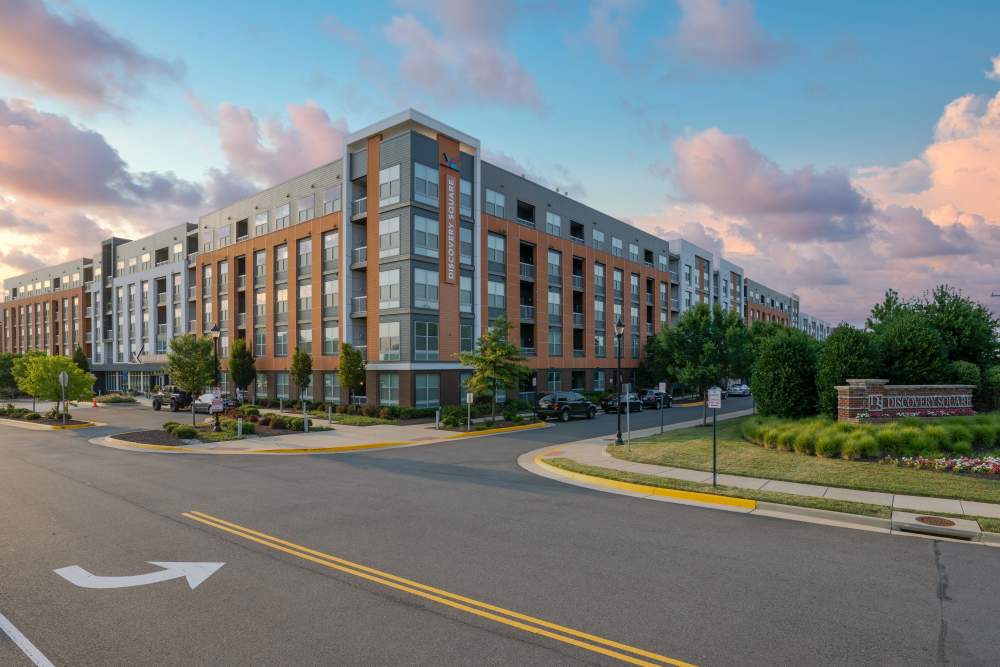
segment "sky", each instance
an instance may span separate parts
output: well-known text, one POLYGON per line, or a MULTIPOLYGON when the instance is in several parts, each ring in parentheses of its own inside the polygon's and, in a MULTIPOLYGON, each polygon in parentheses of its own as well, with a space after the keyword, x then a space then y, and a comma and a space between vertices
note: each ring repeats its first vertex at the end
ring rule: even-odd
POLYGON ((346 134, 410 106, 480 139, 486 159, 566 192, 589 205, 668 238, 683 236, 742 265, 750 278, 800 295, 803 312, 835 322, 860 322, 888 287, 917 298, 937 284, 948 283, 1000 311, 1000 207, 1000 2, 752 2, 736 0, 401 0, 386 3, 306 2, 0 0, 0 278, 96 252, 98 241, 113 234, 133 238, 185 221, 340 156, 346 134))

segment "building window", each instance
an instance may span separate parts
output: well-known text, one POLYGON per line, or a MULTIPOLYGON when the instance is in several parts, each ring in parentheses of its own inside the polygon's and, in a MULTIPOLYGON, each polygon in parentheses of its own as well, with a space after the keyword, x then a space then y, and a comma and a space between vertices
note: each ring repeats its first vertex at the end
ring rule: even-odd
POLYGON ((399 308, 400 302, 400 269, 392 269, 379 272, 379 308, 399 308))
POLYGON ((595 370, 593 387, 594 391, 604 391, 605 387, 605 371, 601 370, 595 370))
POLYGON ((274 209, 274 230, 283 229, 289 227, 290 215, 290 203, 286 203, 274 209))
POLYGON ((339 379, 339 374, 335 372, 327 372, 323 374, 323 399, 328 402, 336 404, 340 404, 341 389, 339 379))
POLYGON ((328 188, 324 191, 323 211, 324 215, 343 210, 342 209, 342 190, 340 186, 328 188))
POLYGON ((275 356, 288 356, 288 333, 286 327, 276 327, 275 332, 275 356))
POLYGON ((640 339, 638 334, 633 334, 631 344, 631 354, 633 359, 639 359, 640 339))
POLYGON ((324 279, 323 285, 322 300, 322 305, 324 309, 335 309, 338 304, 339 283, 335 276, 324 279))
POLYGON ((440 394, 440 376, 436 374, 417 374, 415 377, 415 387, 416 391, 415 402, 416 407, 434 407, 440 404, 439 396, 440 394))
POLYGON ((419 163, 414 163, 414 199, 419 202, 434 206, 438 206, 438 185, 439 173, 437 169, 429 167, 419 163))
POLYGON ((398 373, 380 373, 379 378, 379 403, 382 405, 398 405, 399 401, 399 377, 398 373))
POLYGON ((549 327, 548 332, 548 352, 550 356, 562 356, 562 329, 559 327, 549 327))
POLYGON ((267 397, 268 393, 267 373, 257 373, 255 379, 254 396, 256 399, 267 397))
POLYGON ((604 232, 600 230, 595 228, 592 232, 592 247, 597 250, 603 250, 604 245, 605 241, 605 237, 604 232))
POLYGON ((639 299, 639 276, 636 274, 630 274, 630 298, 633 303, 638 303, 639 299))
POLYGON ((311 315, 311 283, 305 282, 298 285, 297 307, 299 319, 309 319, 311 315))
POLYGON ((473 265, 474 254, 473 237, 473 229, 466 227, 460 227, 460 263, 468 265, 473 265))
POLYGON ((685 308, 692 306, 692 292, 688 289, 685 293, 684 304, 685 308))
POLYGON ((683 268, 683 274, 684 284, 690 286, 692 283, 692 268, 690 264, 685 264, 683 268))
POLYGON ((339 327, 334 323, 326 323, 323 327, 323 354, 328 355, 337 355, 339 352, 339 327))
POLYGON ((278 372, 275 374, 276 384, 276 394, 277 398, 287 400, 289 396, 289 374, 286 372, 278 372))
POLYGON ((472 217, 472 182, 461 178, 460 183, 460 214, 468 217, 472 217))
POLYGON ((315 197, 311 193, 310 195, 302 197, 297 200, 297 214, 299 223, 305 222, 315 217, 315 197))
POLYGON ((379 206, 385 206, 398 203, 400 200, 400 165, 397 164, 379 171, 379 206))
POLYGON ((668 257, 662 254, 658 256, 658 262, 659 270, 663 272, 668 272, 668 257))
POLYGON ((639 318, 638 307, 632 306, 630 309, 630 316, 631 326, 633 329, 637 329, 639 325, 639 318))
POLYGON ((629 247, 629 260, 635 262, 639 262, 639 246, 630 242, 629 247))
POLYGON ((613 269, 613 287, 615 298, 619 299, 623 299, 623 271, 619 269, 613 269))
POLYGON ((488 189, 486 191, 486 213, 499 218, 505 218, 505 195, 501 193, 488 189))
POLYGON ((266 355, 266 328, 258 328, 254 330, 254 353, 255 357, 262 357, 266 355))
POLYGON ((488 307, 492 309, 505 310, 505 284, 502 282, 491 280, 488 280, 488 307))
POLYGON ((288 292, 286 287, 283 287, 275 289, 275 312, 278 314, 287 313, 288 309, 288 292))
POLYGON ((379 359, 383 361, 396 361, 400 360, 400 324, 397 320, 393 322, 379 322, 379 359))
POLYGON ((418 322, 414 323, 415 350, 414 355, 414 359, 418 361, 429 361, 438 359, 438 324, 435 322, 418 322))
POLYGON ((561 217, 557 214, 551 211, 546 211, 546 232, 552 235, 559 236, 561 235, 561 217))
POLYGON ((460 387, 460 405, 467 405, 468 382, 471 381, 472 373, 466 372, 459 373, 460 387))
POLYGON ((422 255, 437 258, 439 255, 438 246, 439 242, 438 227, 438 220, 422 216, 416 215, 414 218, 414 253, 422 255))
POLYGON ((312 350, 312 330, 310 325, 306 324, 307 325, 300 326, 298 330, 297 343, 297 349, 311 354, 312 350))
POLYGON ((561 281, 561 252, 549 249, 547 255, 547 272, 550 277, 555 277, 561 281))
POLYGON ((460 327, 460 352, 470 352, 474 350, 475 341, 472 323, 461 322, 460 327))
POLYGON ((562 310, 561 301, 561 290, 557 288, 550 288, 548 290, 548 300, 547 298, 548 308, 547 310, 550 321, 557 322, 561 321, 562 310))
POLYGON ((473 280, 472 276, 460 275, 460 312, 467 313, 473 313, 473 291, 472 284, 473 280))
POLYGON ((307 237, 308 238, 299 239, 297 243, 297 267, 300 271, 308 269, 311 265, 311 238, 307 237))
POLYGON ((551 370, 547 372, 547 387, 549 392, 553 393, 561 391, 562 387, 561 378, 561 371, 551 370))
POLYGON ((623 243, 621 239, 612 236, 612 252, 613 256, 618 257, 623 257, 623 243))
POLYGON ((399 255, 400 251, 400 219, 398 216, 386 219, 379 220, 379 258, 385 257, 399 255))
POLYGON ((323 262, 333 262, 338 260, 339 248, 339 232, 335 230, 324 234, 322 239, 323 249, 323 262))
POLYGON ((266 274, 266 253, 263 249, 254 253, 254 275, 258 284, 262 283, 262 279, 266 274))
POLYGON ((601 263, 594 263, 594 283, 595 291, 603 293, 605 289, 605 266, 601 263))
POLYGON ((438 298, 439 280, 438 271, 419 268, 414 268, 414 307, 438 309, 438 298))
POLYGON ((505 237, 498 234, 488 233, 488 261, 503 264, 505 263, 505 237))
POLYGON ((276 246, 274 253, 275 261, 275 273, 280 273, 287 272, 288 262, 288 250, 287 245, 276 246))

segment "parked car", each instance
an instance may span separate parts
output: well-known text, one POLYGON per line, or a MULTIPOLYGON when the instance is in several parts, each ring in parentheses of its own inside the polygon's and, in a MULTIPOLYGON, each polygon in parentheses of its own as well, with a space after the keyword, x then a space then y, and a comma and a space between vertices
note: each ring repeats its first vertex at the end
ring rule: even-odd
POLYGON ((173 412, 189 408, 191 404, 191 394, 174 386, 166 385, 154 394, 152 401, 152 406, 154 410, 158 411, 162 408, 167 407, 173 412))
POLYGON ((736 397, 743 397, 751 395, 751 391, 749 386, 741 383, 741 384, 732 385, 728 391, 728 395, 736 397))
POLYGON ((639 398, 644 408, 659 409, 662 403, 663 407, 670 407, 672 402, 671 396, 661 391, 653 389, 648 389, 639 392, 639 398))
MULTIPOLYGON (((213 393, 204 393, 194 400, 194 412, 201 412, 210 413, 212 402, 217 396, 213 393)), ((241 403, 236 397, 228 393, 223 393, 220 397, 223 402, 223 408, 228 409, 238 407, 241 403)))
POLYGON ((556 392, 547 394, 538 399, 535 409, 536 415, 543 421, 549 417, 555 417, 564 422, 575 416, 593 419, 596 414, 596 406, 578 392, 556 392))
POLYGON ((616 412, 619 408, 619 403, 623 404, 622 412, 628 411, 629 412, 642 411, 643 405, 636 392, 621 396, 621 402, 618 395, 611 395, 602 400, 602 409, 607 413, 616 412))

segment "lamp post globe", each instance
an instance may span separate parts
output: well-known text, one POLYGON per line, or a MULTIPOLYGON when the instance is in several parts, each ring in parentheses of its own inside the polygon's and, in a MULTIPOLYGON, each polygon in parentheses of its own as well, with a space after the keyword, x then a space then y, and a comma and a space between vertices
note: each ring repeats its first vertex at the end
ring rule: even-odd
POLYGON ((620 316, 614 326, 615 335, 617 344, 617 354, 616 391, 618 392, 617 403, 617 428, 615 445, 624 445, 621 430, 621 420, 622 402, 623 396, 621 380, 622 339, 625 327, 620 316))

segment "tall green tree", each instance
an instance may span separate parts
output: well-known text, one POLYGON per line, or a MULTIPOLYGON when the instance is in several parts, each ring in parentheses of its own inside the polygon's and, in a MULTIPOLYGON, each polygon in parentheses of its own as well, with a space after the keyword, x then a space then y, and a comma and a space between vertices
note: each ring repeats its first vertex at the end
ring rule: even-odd
POLYGON ((844 324, 834 328, 819 350, 816 362, 816 384, 818 395, 819 411, 831 417, 837 417, 838 398, 836 386, 844 385, 848 378, 872 378, 877 372, 877 365, 874 352, 873 333, 844 324))
MULTIPOLYGON (((213 339, 208 337, 197 337, 193 335, 183 335, 172 338, 167 358, 167 370, 174 385, 191 394, 193 400, 215 379, 218 369, 215 353, 215 345, 213 339)), ((192 424, 195 424, 194 400, 191 401, 192 424)))
POLYGON ((7 393, 12 399, 17 391, 17 384, 13 371, 16 355, 12 353, 7 352, 5 353, 0 353, 0 393, 7 393))
POLYGON ((493 326, 478 340, 475 350, 460 354, 460 362, 474 369, 467 385, 470 391, 480 395, 491 395, 491 418, 495 419, 496 409, 496 395, 499 388, 517 387, 523 379, 529 377, 533 371, 524 365, 524 358, 521 354, 520 348, 509 341, 507 335, 511 325, 505 316, 501 315, 494 321, 493 326))
POLYGON ((13 360, 12 365, 12 371, 18 390, 32 398, 32 410, 35 411, 37 397, 27 380, 27 376, 30 364, 35 357, 46 356, 45 352, 34 350, 29 350, 24 353, 16 356, 13 360))
POLYGON ((982 370, 1000 361, 1000 341, 998 337, 1000 322, 987 307, 967 297, 948 285, 937 286, 920 304, 919 308, 933 329, 937 331, 944 343, 949 361, 956 362, 960 361, 971 362, 982 370))
POLYGON ((77 346, 73 354, 72 358, 79 368, 85 372, 89 372, 90 368, 89 364, 89 360, 85 352, 81 346, 77 346))
MULTIPOLYGON (((310 354, 297 346, 290 361, 289 373, 298 390, 300 397, 308 390, 312 380, 312 359, 310 354)), ((308 416, 307 412, 308 400, 302 397, 302 405, 304 424, 304 430, 308 433, 308 416)))
POLYGON ((939 384, 947 381, 949 373, 947 349, 940 335, 920 312, 912 310, 895 315, 877 330, 874 339, 880 367, 880 374, 894 384, 939 384))
MULTIPOLYGON (((662 329, 654 341, 653 363, 660 364, 665 376, 673 378, 690 390, 694 390, 705 399, 709 387, 723 384, 726 379, 742 377, 749 372, 752 359, 751 336, 742 320, 734 311, 725 311, 718 306, 711 308, 705 304, 699 304, 683 313, 675 327, 662 329)), ((703 409, 703 423, 707 423, 707 402, 703 409)))
POLYGON ((817 405, 816 361, 818 343, 803 332, 795 329, 787 329, 768 338, 763 344, 754 365, 752 380, 753 391, 758 409, 762 415, 792 418, 799 418, 815 414, 817 405))
POLYGON ((882 302, 873 306, 870 314, 866 321, 866 328, 877 333, 892 319, 898 314, 911 311, 915 308, 912 302, 903 301, 896 290, 888 289, 885 294, 882 302))
POLYGON ((66 413, 66 403, 62 401, 63 389, 59 381, 60 372, 65 372, 67 376, 67 385, 65 389, 65 401, 75 401, 90 398, 93 394, 93 386, 96 381, 95 376, 83 370, 70 358, 59 355, 37 355, 30 357, 26 370, 25 383, 31 389, 32 395, 40 399, 56 402, 60 407, 60 413, 66 413))
POLYGON ((341 386, 348 390, 348 400, 349 404, 353 402, 353 395, 365 384, 366 366, 361 351, 349 343, 343 342, 341 346, 339 362, 339 379, 341 386))
POLYGON ((245 393, 250 385, 254 382, 256 376, 255 359, 244 338, 236 338, 229 353, 228 368, 230 378, 240 392, 245 393))

